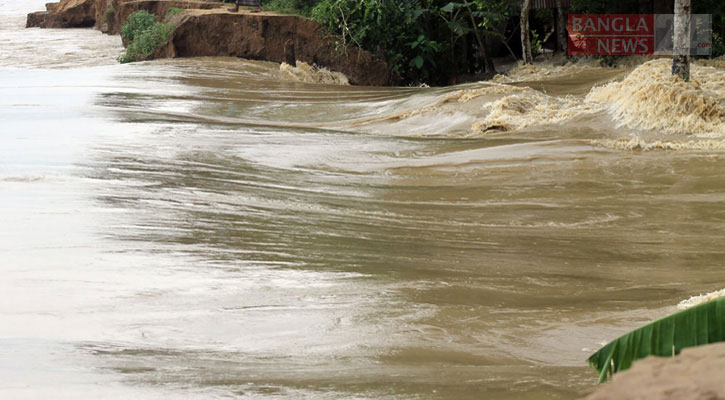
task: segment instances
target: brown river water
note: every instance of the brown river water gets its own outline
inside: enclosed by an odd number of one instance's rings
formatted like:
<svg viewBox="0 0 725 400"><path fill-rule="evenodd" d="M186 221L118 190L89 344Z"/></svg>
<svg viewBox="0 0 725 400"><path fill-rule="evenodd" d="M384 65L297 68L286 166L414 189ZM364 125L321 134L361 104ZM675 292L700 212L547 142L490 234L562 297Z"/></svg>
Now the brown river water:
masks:
<svg viewBox="0 0 725 400"><path fill-rule="evenodd" d="M722 66L697 66L692 76L711 99L691 106L711 108L698 120L699 107L667 120L660 110L673 110L665 92L675 86L664 84L643 91L639 86L667 63L652 62L634 72L577 66L518 72L492 82L448 88L370 88L313 84L290 80L275 64L234 59L181 59L117 65L121 39L91 30L24 30L24 13L43 8L41 0L0 0L0 399L575 399L595 388L596 376L585 361L600 345L648 321L673 312L681 300L725 287L725 151L722 112Z"/></svg>

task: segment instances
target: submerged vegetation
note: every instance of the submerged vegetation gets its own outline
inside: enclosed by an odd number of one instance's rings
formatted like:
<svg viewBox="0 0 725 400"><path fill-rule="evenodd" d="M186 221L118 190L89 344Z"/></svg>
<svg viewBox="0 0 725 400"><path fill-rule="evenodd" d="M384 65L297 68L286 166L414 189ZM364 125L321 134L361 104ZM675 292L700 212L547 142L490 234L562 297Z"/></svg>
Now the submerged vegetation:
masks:
<svg viewBox="0 0 725 400"><path fill-rule="evenodd" d="M126 63L144 60L149 56L157 49L166 42L173 28L172 24L160 22L155 15L151 14L144 10L133 13L130 15L121 30L121 35L124 42L129 43L124 54L119 57L119 62Z"/></svg>

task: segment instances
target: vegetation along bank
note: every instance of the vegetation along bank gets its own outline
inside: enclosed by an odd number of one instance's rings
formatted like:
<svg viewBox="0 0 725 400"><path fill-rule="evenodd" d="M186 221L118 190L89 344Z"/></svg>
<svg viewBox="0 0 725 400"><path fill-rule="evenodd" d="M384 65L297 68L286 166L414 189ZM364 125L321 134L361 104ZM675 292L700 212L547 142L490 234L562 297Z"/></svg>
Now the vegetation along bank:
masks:
<svg viewBox="0 0 725 400"><path fill-rule="evenodd" d="M28 26L53 27L94 27L117 35L132 13L144 10L156 16L161 23L170 18L168 29L157 31L164 47L139 58L200 56L205 55L234 56L280 62L284 59L284 43L293 40L298 59L345 73L353 84L414 84L447 85L467 80L489 78L497 73L497 60L507 58L509 62L519 58L528 63L540 55L566 49L565 21L567 13L673 13L673 2L661 0L560 0L550 1L472 0L266 0L262 2L265 12L230 14L223 3L199 0L65 0L49 4L47 11L29 14ZM725 3L718 0L693 1L691 12L713 14L713 58L725 54L722 38L725 34ZM616 65L617 57L601 56L604 65ZM168 15L171 10L185 10L177 15Z"/></svg>

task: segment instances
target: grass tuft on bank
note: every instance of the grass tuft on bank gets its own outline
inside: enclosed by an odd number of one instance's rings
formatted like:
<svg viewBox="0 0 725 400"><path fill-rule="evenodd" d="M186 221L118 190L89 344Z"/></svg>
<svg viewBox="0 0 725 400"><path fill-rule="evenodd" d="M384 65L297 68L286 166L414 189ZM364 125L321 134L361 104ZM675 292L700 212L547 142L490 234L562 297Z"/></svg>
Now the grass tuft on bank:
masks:
<svg viewBox="0 0 725 400"><path fill-rule="evenodd" d="M293 15L297 15L309 18L315 5L321 1L317 0L265 0L261 3L265 10L280 13Z"/></svg>

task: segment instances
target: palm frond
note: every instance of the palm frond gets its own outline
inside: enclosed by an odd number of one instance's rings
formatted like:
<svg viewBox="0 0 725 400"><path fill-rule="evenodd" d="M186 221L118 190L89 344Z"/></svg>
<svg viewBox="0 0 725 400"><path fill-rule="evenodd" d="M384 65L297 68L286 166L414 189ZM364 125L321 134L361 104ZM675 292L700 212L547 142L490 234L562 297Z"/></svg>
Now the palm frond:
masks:
<svg viewBox="0 0 725 400"><path fill-rule="evenodd" d="M589 364L599 372L599 383L605 382L613 373L630 368L634 361L651 355L669 357L679 354L682 349L689 347L725 341L725 298L720 298L676 313L651 323L628 333L609 343L588 358Z"/></svg>

